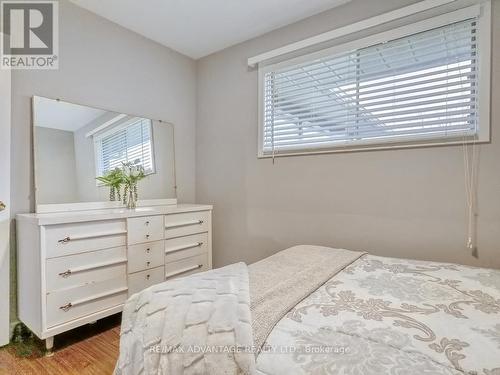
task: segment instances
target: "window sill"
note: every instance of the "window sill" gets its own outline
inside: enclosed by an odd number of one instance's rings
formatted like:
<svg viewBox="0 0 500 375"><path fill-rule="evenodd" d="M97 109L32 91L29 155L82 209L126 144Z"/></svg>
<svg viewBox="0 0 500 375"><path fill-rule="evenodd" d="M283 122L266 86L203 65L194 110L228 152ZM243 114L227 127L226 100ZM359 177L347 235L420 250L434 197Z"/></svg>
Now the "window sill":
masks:
<svg viewBox="0 0 500 375"><path fill-rule="evenodd" d="M432 147L455 146L463 145L464 143L468 145L475 144L477 145L482 144L487 144L492 143L490 139L480 140L482 139L471 139L464 141L460 140L431 142L431 141L424 143L408 143L386 144L382 145L352 146L319 149L286 151L277 152L273 154L259 152L258 159L264 159L282 157L301 156L325 154L348 153L370 151L378 151L387 150L406 149L425 148Z"/></svg>

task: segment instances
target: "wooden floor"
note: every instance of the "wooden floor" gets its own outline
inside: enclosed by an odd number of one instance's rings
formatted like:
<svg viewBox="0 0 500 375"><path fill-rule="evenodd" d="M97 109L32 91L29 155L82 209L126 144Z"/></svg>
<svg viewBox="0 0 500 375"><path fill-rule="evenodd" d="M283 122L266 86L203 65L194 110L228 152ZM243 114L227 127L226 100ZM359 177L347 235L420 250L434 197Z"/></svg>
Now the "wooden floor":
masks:
<svg viewBox="0 0 500 375"><path fill-rule="evenodd" d="M118 356L119 344L119 334L120 314L99 321L92 325L87 325L60 335L56 336L54 352L50 357L37 355L31 358L23 358L16 355L16 347L10 346L0 349L0 375L45 375L49 374L60 375L103 375L112 374Z"/></svg>

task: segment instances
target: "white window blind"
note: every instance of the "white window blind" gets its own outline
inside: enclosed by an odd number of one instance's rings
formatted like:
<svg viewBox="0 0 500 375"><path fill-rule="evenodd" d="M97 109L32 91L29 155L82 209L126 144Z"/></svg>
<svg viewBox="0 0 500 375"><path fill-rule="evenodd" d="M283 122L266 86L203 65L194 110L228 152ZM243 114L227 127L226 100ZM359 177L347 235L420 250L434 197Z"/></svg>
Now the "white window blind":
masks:
<svg viewBox="0 0 500 375"><path fill-rule="evenodd" d="M143 166L146 173L154 173L154 168L152 138L152 127L151 120L142 118L136 118L125 126L120 126L95 139L97 154L97 175L101 176L109 171L122 166L122 162L131 162L137 165Z"/></svg>
<svg viewBox="0 0 500 375"><path fill-rule="evenodd" d="M437 139L472 137L478 133L479 85L478 73L479 67L478 23L476 17L378 44L333 55L304 61L295 65L277 64L276 68L267 69L262 76L263 103L260 154L265 155L342 147L400 142L416 142Z"/></svg>

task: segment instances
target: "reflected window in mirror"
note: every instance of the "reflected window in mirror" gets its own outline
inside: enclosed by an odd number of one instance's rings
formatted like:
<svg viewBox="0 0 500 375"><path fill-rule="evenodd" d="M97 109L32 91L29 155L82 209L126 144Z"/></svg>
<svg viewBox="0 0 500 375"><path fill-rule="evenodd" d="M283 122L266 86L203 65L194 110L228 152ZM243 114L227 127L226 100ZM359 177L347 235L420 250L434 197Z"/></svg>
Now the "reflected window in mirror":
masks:
<svg viewBox="0 0 500 375"><path fill-rule="evenodd" d="M126 120L120 124L114 126L110 129L105 129L94 136L94 147L96 155L96 177L99 177L116 168L121 168L123 163L129 163L142 166L147 175L155 173L152 126L152 122L148 119L135 117L131 119Z"/></svg>

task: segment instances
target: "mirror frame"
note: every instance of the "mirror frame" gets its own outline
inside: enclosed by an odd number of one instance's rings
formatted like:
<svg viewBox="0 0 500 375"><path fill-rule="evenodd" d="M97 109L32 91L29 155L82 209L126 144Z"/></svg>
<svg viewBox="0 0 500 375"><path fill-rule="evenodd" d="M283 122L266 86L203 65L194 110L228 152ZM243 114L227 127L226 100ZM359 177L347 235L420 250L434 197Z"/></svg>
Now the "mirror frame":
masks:
<svg viewBox="0 0 500 375"><path fill-rule="evenodd" d="M76 105L85 106L111 112L122 113L122 112L90 105L63 100L59 98L53 98L34 94L31 98L32 146L33 177L35 198L35 213L47 213L70 212L90 210L116 209L127 210L126 206L122 202L114 201L79 202L71 203L38 204L38 200L36 155L37 147L35 140L36 117L35 108L35 102L36 98L41 98L64 102ZM152 206L177 205L177 198L165 198L163 199L146 199L137 201L137 208ZM172 122L161 120L156 120L147 116L131 114L127 113L127 115L145 118L172 126L173 136L174 183L174 189L177 197L177 175L176 170L177 168L175 148L175 127Z"/></svg>

